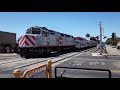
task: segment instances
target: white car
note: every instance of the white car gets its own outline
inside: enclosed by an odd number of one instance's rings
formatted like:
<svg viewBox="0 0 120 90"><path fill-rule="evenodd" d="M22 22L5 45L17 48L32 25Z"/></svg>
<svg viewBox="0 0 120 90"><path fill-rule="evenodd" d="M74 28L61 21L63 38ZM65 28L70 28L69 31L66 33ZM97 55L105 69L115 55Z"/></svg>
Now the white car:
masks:
<svg viewBox="0 0 120 90"><path fill-rule="evenodd" d="M118 42L116 46L118 50L119 48L120 50L120 42Z"/></svg>

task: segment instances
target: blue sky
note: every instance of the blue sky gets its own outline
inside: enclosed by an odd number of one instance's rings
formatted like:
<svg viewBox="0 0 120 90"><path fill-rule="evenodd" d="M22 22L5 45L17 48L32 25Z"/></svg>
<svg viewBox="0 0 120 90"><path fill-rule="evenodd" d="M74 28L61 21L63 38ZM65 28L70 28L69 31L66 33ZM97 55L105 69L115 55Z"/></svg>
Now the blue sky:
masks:
<svg viewBox="0 0 120 90"><path fill-rule="evenodd" d="M103 22L102 23L102 27L104 28L104 34L108 37L110 37L111 33L114 32L118 35L116 36L120 36L120 12L0 12L0 31L2 31L13 32L17 34L17 38L22 35L25 34L27 28L31 27L32 26L44 26L50 29L64 33L69 34L74 36L78 36L85 37L85 34L88 33L92 36L96 36L99 35L99 21Z"/></svg>

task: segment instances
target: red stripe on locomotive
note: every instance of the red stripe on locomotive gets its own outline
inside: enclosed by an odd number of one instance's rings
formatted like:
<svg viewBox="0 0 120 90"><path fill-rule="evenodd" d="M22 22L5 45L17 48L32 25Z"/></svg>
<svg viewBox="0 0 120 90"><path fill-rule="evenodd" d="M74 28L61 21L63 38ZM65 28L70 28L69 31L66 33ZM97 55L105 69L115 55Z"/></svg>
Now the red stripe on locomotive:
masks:
<svg viewBox="0 0 120 90"><path fill-rule="evenodd" d="M21 38L22 40L20 42L20 46L23 41L25 37Z"/></svg>
<svg viewBox="0 0 120 90"><path fill-rule="evenodd" d="M34 36L30 36L34 39L35 41L35 37Z"/></svg>
<svg viewBox="0 0 120 90"><path fill-rule="evenodd" d="M59 40L59 44L62 44L62 37L60 37Z"/></svg>
<svg viewBox="0 0 120 90"><path fill-rule="evenodd" d="M25 40L22 45L22 46L26 45L29 46L29 45Z"/></svg>
<svg viewBox="0 0 120 90"><path fill-rule="evenodd" d="M28 37L30 36L25 35L25 37L29 40L32 45L35 45L33 41Z"/></svg>

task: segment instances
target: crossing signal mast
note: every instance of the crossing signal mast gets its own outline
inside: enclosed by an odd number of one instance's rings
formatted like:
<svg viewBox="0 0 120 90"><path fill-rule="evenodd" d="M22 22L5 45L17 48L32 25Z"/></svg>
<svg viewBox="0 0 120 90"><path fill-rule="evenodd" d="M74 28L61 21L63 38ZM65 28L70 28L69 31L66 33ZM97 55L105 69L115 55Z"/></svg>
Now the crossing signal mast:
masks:
<svg viewBox="0 0 120 90"><path fill-rule="evenodd" d="M102 51L103 47L102 46L102 31L101 20L99 25L100 27L100 55L102 55Z"/></svg>
<svg viewBox="0 0 120 90"><path fill-rule="evenodd" d="M104 35L104 27L103 29L103 37Z"/></svg>

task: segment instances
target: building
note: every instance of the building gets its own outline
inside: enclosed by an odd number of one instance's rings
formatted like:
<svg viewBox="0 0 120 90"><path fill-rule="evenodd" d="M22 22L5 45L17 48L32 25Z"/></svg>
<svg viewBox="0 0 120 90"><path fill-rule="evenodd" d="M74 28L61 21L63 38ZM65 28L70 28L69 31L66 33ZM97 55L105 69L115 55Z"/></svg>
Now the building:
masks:
<svg viewBox="0 0 120 90"><path fill-rule="evenodd" d="M6 52L6 47L9 47L10 49L11 52L12 50L12 49L16 47L16 33L7 32L1 31L0 32L0 52Z"/></svg>

